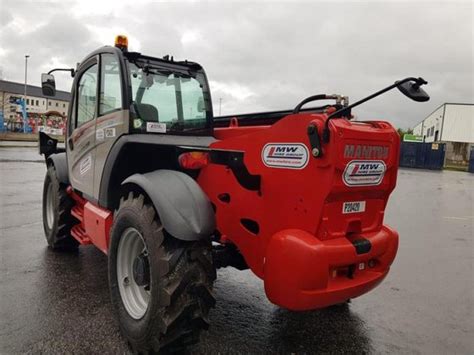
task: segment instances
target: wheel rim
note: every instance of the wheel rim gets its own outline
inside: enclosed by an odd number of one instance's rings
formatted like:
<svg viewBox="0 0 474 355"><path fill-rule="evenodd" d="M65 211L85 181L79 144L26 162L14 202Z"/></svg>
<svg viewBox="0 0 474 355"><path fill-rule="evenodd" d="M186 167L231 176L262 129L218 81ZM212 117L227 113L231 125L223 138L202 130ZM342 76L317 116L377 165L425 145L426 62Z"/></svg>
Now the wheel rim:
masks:
<svg viewBox="0 0 474 355"><path fill-rule="evenodd" d="M54 221L54 203L52 194L53 190L53 186L51 182L48 186L47 190L46 201L46 219L47 225L49 229L52 229Z"/></svg>
<svg viewBox="0 0 474 355"><path fill-rule="evenodd" d="M147 258L148 254L142 235L134 228L127 228L122 234L118 245L117 262L117 279L122 302L126 310L131 317L135 319L139 319L143 317L148 307L150 296L150 284L141 286L137 284L134 274L134 263L137 258Z"/></svg>

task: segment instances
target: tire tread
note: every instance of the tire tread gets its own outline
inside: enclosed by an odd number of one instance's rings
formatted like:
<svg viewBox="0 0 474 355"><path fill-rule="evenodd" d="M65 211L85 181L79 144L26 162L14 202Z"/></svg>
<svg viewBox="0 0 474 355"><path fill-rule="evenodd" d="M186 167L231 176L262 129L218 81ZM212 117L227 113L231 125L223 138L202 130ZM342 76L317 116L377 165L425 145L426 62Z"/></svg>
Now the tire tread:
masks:
<svg viewBox="0 0 474 355"><path fill-rule="evenodd" d="M179 351L192 344L198 342L201 331L208 328L209 323L207 316L210 310L215 304L215 300L212 294L212 286L216 274L212 263L210 239L205 241L189 242L180 241L164 231L153 206L140 194L129 193L127 197L120 200L120 205L116 214L124 208L130 208L139 215L144 216L145 220L150 221L152 229L164 236L161 240L156 240L153 246L158 248L159 256L157 263L160 274L158 297L159 308L151 316L152 321L146 335L138 341L127 336L126 332L122 331L135 352L142 353L151 353L159 351L172 352Z"/></svg>
<svg viewBox="0 0 474 355"><path fill-rule="evenodd" d="M47 240L50 247L54 250L76 250L79 244L75 238L71 234L71 230L74 224L79 222L71 215L71 210L74 205L74 200L66 193L67 186L59 182L57 178L56 171L53 165L49 165L47 171L47 175L45 179L45 182L43 198L43 212L45 203L47 185L46 184L49 179L55 190L55 195L58 199L57 206L57 217L54 222L56 226L53 226L53 229L49 230L46 226L46 222L44 220L45 228L45 232L47 236Z"/></svg>

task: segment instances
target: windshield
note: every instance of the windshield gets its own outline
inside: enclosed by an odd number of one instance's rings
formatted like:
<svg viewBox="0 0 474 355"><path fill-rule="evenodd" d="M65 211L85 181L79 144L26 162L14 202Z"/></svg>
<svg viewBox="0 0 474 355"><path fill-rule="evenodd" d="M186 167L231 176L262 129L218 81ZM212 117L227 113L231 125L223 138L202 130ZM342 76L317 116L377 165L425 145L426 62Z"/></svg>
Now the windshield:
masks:
<svg viewBox="0 0 474 355"><path fill-rule="evenodd" d="M207 128L211 114L210 98L204 74L187 70L179 71L139 64L129 63L129 70L131 78L132 94L132 103L137 116L133 123L133 128L141 131L158 133L175 132Z"/></svg>

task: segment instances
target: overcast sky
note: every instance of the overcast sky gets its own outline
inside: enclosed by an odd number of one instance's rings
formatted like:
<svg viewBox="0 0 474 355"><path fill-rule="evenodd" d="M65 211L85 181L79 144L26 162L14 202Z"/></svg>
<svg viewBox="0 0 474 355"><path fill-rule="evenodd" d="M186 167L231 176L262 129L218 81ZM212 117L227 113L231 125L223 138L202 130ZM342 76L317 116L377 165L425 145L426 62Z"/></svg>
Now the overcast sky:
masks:
<svg viewBox="0 0 474 355"><path fill-rule="evenodd" d="M155 56L172 55L176 58L196 61L203 65L210 80L215 114L219 114L219 98L222 98L222 114L264 111L292 108L306 96L323 93L339 93L348 95L353 102L405 76L422 76L430 83L426 88L432 99L427 103L416 103L393 91L354 110L359 119L381 119L390 121L398 127L411 127L444 102L474 102L473 45L473 2L427 2L423 1L395 2L221 2L204 3L199 1L164 3L153 1L46 1L0 0L0 63L3 79L24 82L24 55L29 53L28 80L30 84L40 85L40 73L59 66L73 66L91 51L102 45L112 45L115 34L129 35L129 49ZM58 89L70 90L71 80L67 74L55 75Z"/></svg>

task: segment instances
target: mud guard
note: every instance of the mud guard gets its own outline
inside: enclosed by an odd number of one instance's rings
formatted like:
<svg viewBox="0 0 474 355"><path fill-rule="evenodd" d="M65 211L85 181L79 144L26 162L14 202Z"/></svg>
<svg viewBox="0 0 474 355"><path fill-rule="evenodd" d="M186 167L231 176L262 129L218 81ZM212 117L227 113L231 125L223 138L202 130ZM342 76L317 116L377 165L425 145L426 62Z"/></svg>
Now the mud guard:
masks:
<svg viewBox="0 0 474 355"><path fill-rule="evenodd" d="M58 179L61 183L69 185L68 169L67 162L66 153L62 152L64 153L58 153L49 155L46 159L47 164L50 165L50 164L54 165Z"/></svg>
<svg viewBox="0 0 474 355"><path fill-rule="evenodd" d="M158 170L144 174L134 174L123 181L122 185L131 184L138 185L151 199L166 231L178 239L188 241L192 241L207 238L215 232L215 214L208 198L197 183L189 176L181 172L170 170Z"/></svg>

